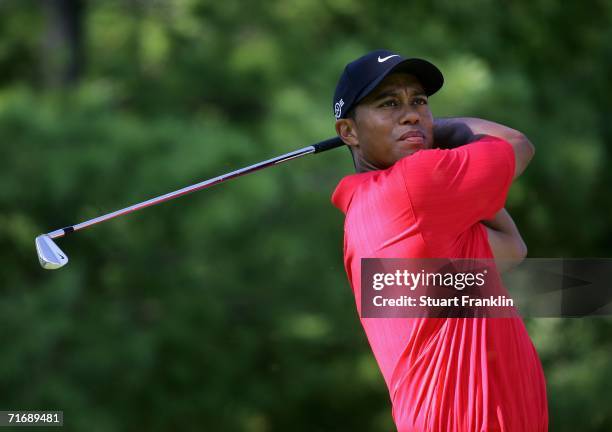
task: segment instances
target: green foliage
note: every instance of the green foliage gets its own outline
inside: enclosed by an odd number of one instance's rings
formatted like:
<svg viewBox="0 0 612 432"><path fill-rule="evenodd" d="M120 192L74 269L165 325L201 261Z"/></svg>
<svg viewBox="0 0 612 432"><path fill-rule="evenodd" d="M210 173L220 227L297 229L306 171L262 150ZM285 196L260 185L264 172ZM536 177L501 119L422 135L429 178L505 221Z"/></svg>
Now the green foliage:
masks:
<svg viewBox="0 0 612 432"><path fill-rule="evenodd" d="M547 1L499 3L482 1L376 2L286 0L264 3L160 0L151 2L88 2L84 17L85 73L67 89L45 85L42 41L52 33L49 10L32 1L0 3L0 187L1 318L0 405L4 409L64 409L66 430L202 430L255 432L278 431L391 430L388 395L360 326L342 264L342 216L328 201L336 182L353 169L348 153L340 150L299 160L99 226L58 243L72 259L67 268L51 273L40 270L32 247L35 236L332 136L331 96L343 64L367 50L382 47L434 60L445 73L446 87L431 100L435 116L479 116L506 123L528 134L537 148L536 158L507 201L533 256L603 256L610 255L612 203L609 199L612 132L611 122L612 6L602 1L585 5ZM602 431L612 429L608 384L612 381L610 319L557 320L541 319L526 323L546 369L552 431Z"/></svg>

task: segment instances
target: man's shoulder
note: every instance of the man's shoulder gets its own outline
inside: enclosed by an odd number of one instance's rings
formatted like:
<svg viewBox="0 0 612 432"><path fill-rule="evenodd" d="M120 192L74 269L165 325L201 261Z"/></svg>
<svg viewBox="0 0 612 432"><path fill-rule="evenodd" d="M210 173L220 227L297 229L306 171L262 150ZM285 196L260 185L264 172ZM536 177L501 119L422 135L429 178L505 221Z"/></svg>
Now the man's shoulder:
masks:
<svg viewBox="0 0 612 432"><path fill-rule="evenodd" d="M450 150L434 148L435 149L428 149L420 150L399 160L389 169L394 173L400 173L403 175L408 171L416 170L418 171L425 170L425 172L431 172L431 169L435 167L441 161L450 156Z"/></svg>
<svg viewBox="0 0 612 432"><path fill-rule="evenodd" d="M471 143L451 149L446 149L436 148L421 150L401 159L392 167L400 171L404 174L414 171L421 175L430 176L438 172L448 171L453 166L461 165L472 156L476 156L479 159L487 154L502 148L507 151L511 151L511 147L509 143L503 139L494 136L484 135L477 140Z"/></svg>
<svg viewBox="0 0 612 432"><path fill-rule="evenodd" d="M372 171L371 172L359 173L348 175L342 178L339 182L331 196L331 202L340 210L345 213L348 208L356 190L363 184L376 175L376 172Z"/></svg>

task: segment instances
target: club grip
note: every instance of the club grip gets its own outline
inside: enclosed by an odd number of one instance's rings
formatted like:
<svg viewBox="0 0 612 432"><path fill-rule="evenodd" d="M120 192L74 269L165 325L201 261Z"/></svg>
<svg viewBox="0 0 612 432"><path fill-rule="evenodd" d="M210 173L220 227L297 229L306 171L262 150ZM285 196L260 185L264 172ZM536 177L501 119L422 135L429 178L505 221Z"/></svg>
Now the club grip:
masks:
<svg viewBox="0 0 612 432"><path fill-rule="evenodd" d="M335 148L345 145L343 141L338 137L336 137L325 140L313 145L315 149L314 153L318 153Z"/></svg>

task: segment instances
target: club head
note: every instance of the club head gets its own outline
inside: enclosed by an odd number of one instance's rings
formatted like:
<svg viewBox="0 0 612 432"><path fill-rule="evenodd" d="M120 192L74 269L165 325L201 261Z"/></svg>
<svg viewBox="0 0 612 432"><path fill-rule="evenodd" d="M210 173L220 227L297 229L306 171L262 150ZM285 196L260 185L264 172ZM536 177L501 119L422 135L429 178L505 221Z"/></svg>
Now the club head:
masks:
<svg viewBox="0 0 612 432"><path fill-rule="evenodd" d="M62 267L68 263L68 258L48 235L41 235L36 238L35 242L39 260L42 267L46 269L57 269Z"/></svg>

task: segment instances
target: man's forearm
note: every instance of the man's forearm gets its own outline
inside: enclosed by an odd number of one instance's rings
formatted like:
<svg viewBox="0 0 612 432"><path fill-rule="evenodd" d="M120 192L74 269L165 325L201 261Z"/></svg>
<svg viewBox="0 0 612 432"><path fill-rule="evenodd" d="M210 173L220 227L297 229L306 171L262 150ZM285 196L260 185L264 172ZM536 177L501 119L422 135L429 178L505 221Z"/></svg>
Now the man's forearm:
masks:
<svg viewBox="0 0 612 432"><path fill-rule="evenodd" d="M511 235L520 236L518 229L514 223L513 219L505 208L498 211L492 219L483 220L482 223L486 226L494 230Z"/></svg>
<svg viewBox="0 0 612 432"><path fill-rule="evenodd" d="M455 148L469 143L475 141L481 137L475 134L468 124L469 118L463 118L458 117L454 118L436 118L434 121L434 143L435 147L446 149Z"/></svg>
<svg viewBox="0 0 612 432"><path fill-rule="evenodd" d="M486 228L490 247L497 262L499 270L503 272L519 264L527 256L527 247L509 213L504 208L497 213L493 219L481 221Z"/></svg>
<svg viewBox="0 0 612 432"><path fill-rule="evenodd" d="M454 148L477 140L485 135L492 135L509 141L518 137L524 137L521 133L511 128L494 122L478 118L464 117L455 117L451 118L436 118L434 121L434 141L439 148Z"/></svg>
<svg viewBox="0 0 612 432"><path fill-rule="evenodd" d="M515 156L515 171L513 177L515 179L520 176L533 157L535 152L535 148L526 136L518 131L500 124L486 120L476 118L464 117L458 118L439 118L434 120L434 147L445 149L455 148L475 141L484 135L491 135L502 139L506 141L512 146Z"/></svg>

